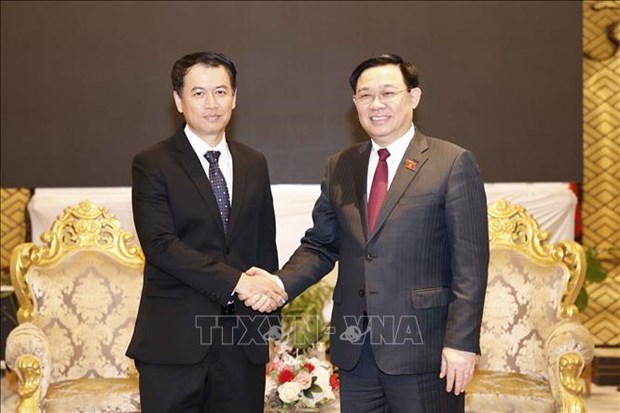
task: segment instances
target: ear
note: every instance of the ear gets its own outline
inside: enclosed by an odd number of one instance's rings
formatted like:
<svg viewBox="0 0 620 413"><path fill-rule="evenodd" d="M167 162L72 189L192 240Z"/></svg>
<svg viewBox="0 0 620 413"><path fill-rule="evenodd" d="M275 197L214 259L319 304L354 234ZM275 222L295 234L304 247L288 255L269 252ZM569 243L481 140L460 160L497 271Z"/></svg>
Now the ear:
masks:
<svg viewBox="0 0 620 413"><path fill-rule="evenodd" d="M176 91L173 91L173 96L176 107L179 113L183 113L183 108L182 101L180 97Z"/></svg>
<svg viewBox="0 0 620 413"><path fill-rule="evenodd" d="M354 107L355 105L357 111L359 112L358 105L356 100L355 95L352 96L352 100L354 104Z"/></svg>
<svg viewBox="0 0 620 413"><path fill-rule="evenodd" d="M409 98L410 98L413 109L417 108L420 102L422 92L420 88L418 87L411 89L409 92Z"/></svg>
<svg viewBox="0 0 620 413"><path fill-rule="evenodd" d="M235 109L236 105L237 90L235 89L233 94L232 109Z"/></svg>

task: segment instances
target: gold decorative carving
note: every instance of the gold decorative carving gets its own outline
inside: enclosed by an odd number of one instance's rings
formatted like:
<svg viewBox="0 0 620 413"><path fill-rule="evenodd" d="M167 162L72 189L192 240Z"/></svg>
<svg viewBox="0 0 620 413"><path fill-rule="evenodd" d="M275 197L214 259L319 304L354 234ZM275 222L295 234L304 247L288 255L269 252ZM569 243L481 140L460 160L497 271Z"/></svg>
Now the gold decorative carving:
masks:
<svg viewBox="0 0 620 413"><path fill-rule="evenodd" d="M579 309L573 304L585 280L585 255L583 249L578 243L571 241L566 241L555 244L548 244L549 233L542 231L533 217L521 206L512 204L505 200L498 200L489 206L488 210L489 222L489 235L490 243L496 247L505 246L519 250L541 263L555 264L562 263L567 267L570 275L562 300L559 311L561 317L569 319L577 314Z"/></svg>
<svg viewBox="0 0 620 413"><path fill-rule="evenodd" d="M584 364L580 353L569 353L560 356L559 366L562 389L561 393L562 401L562 413L586 413L585 404L580 396L583 389L579 376Z"/></svg>
<svg viewBox="0 0 620 413"><path fill-rule="evenodd" d="M474 379L479 379L465 391L472 411L546 411L583 412L579 376L584 365L592 360L594 345L591 335L580 322L574 302L585 280L585 252L579 244L571 241L548 244L549 235L522 206L512 204L505 200L499 200L488 206L490 251L489 276L481 334L482 353Z"/></svg>
<svg viewBox="0 0 620 413"><path fill-rule="evenodd" d="M20 306L17 314L20 323L31 321L35 314L34 298L28 286L27 274L29 269L32 265L43 266L52 266L68 254L76 250L94 249L107 251L114 259L123 264L132 267L141 267L144 262L144 256L140 247L132 243L134 235L121 229L120 222L103 207L97 207L87 200L82 202L76 207L67 207L62 215L57 218L53 225L51 230L42 234L41 239L45 245L39 246L29 243L22 244L14 249L11 258L11 278Z"/></svg>
<svg viewBox="0 0 620 413"><path fill-rule="evenodd" d="M16 367L17 373L20 379L19 383L18 393L20 397L19 402L16 409L16 413L40 413L41 389L41 365L37 357L30 354L20 356L17 360Z"/></svg>

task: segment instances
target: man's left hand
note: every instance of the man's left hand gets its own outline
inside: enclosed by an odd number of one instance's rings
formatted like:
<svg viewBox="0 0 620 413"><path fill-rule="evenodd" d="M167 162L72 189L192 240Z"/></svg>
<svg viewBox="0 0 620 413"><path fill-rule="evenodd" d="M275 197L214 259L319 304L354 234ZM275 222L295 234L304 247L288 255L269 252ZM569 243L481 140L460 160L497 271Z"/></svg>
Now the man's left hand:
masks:
<svg viewBox="0 0 620 413"><path fill-rule="evenodd" d="M454 388L454 394L457 395L464 391L466 386L472 379L475 367L476 357L475 353L444 347L442 353L442 360L441 365L440 378L447 378L446 392L451 392Z"/></svg>

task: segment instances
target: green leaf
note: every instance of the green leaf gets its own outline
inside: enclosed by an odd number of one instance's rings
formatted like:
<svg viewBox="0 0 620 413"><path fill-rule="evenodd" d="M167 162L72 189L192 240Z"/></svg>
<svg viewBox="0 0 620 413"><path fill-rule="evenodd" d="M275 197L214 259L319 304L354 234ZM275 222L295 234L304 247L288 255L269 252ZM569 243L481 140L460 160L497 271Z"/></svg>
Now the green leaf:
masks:
<svg viewBox="0 0 620 413"><path fill-rule="evenodd" d="M282 327L284 334L284 340L292 347L297 350L306 350L316 344L317 342L326 340L326 332L328 332L329 324L323 319L322 314L325 304L331 297L333 287L320 283L312 286L282 309Z"/></svg>
<svg viewBox="0 0 620 413"><path fill-rule="evenodd" d="M8 298L9 297L15 293L12 291L5 291L0 293L0 299Z"/></svg>
<svg viewBox="0 0 620 413"><path fill-rule="evenodd" d="M312 393L311 388L308 389L303 391L304 397L308 398L312 398Z"/></svg>
<svg viewBox="0 0 620 413"><path fill-rule="evenodd" d="M583 312L586 308L588 304L588 294L585 288L586 287L582 287L575 301L575 304L578 308L580 312Z"/></svg>
<svg viewBox="0 0 620 413"><path fill-rule="evenodd" d="M322 392L322 388L318 385L317 384L313 384L308 390L309 391L314 392L312 393Z"/></svg>
<svg viewBox="0 0 620 413"><path fill-rule="evenodd" d="M607 272L606 271L596 257L592 249L588 249L586 252L586 261L587 265L586 274L586 279L591 282L601 282L605 280L607 276Z"/></svg>

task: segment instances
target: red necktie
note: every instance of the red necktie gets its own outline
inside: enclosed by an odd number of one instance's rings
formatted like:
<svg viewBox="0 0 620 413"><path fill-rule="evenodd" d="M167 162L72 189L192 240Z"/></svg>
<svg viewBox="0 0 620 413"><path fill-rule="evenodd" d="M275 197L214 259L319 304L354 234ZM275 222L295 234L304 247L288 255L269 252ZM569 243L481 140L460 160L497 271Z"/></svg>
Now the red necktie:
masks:
<svg viewBox="0 0 620 413"><path fill-rule="evenodd" d="M379 161L376 168L371 187L368 203L368 222L369 232L372 233L382 204L388 190L388 166L386 160L390 155L389 151L386 149L381 149L378 151Z"/></svg>

